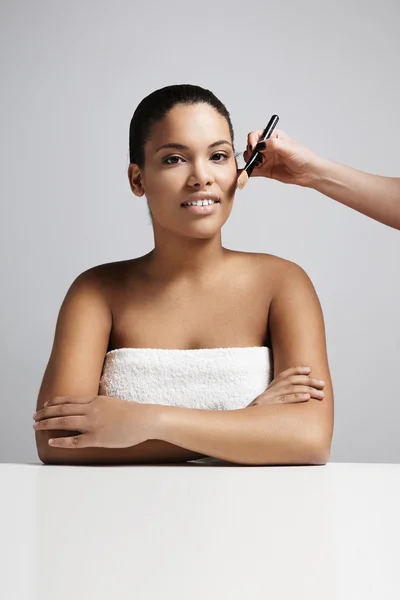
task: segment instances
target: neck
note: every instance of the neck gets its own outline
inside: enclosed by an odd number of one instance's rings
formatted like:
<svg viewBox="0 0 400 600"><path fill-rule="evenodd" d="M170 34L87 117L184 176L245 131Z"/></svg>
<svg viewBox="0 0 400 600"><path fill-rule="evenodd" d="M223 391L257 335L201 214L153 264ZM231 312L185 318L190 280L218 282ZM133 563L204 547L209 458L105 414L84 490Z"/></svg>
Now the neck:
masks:
<svg viewBox="0 0 400 600"><path fill-rule="evenodd" d="M229 251L221 246L221 232L211 238L205 239L171 236L167 241L156 240L154 249L146 257L147 267L150 275L153 279L172 282L178 280L196 283L207 280L211 274L216 272Z"/></svg>

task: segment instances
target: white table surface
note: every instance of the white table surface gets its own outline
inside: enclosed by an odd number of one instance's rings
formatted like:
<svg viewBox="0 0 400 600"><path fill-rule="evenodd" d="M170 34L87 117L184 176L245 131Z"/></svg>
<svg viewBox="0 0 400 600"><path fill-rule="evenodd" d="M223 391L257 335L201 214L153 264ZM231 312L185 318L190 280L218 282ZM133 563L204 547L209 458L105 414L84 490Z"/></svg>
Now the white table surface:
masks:
<svg viewBox="0 0 400 600"><path fill-rule="evenodd" d="M187 465L95 467L44 466L40 464L0 464L0 532L1 538L0 597L9 600L77 600L128 599L148 600L302 599L313 600L383 600L400 598L400 465L329 463L323 466L291 467L251 467L191 464Z"/></svg>

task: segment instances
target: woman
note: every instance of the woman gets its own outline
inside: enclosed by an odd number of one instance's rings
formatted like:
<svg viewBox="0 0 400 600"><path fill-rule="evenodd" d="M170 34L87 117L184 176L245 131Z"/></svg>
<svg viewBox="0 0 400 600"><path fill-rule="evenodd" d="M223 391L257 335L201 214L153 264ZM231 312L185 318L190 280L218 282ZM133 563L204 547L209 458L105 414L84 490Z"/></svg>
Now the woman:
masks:
<svg viewBox="0 0 400 600"><path fill-rule="evenodd" d="M154 248L148 254L134 259L96 266L80 274L69 288L59 313L51 355L43 378L34 415L38 453L42 462L53 464L134 463L186 461L208 456L240 464L325 464L329 458L333 427L333 393L327 358L323 316L314 288L305 272L295 264L271 255L231 251L221 245L221 228L232 211L238 173L231 120L226 108L210 91L191 85L168 86L149 95L138 105L130 124L130 162L128 173L131 189L138 198L147 198L154 232Z"/></svg>
<svg viewBox="0 0 400 600"><path fill-rule="evenodd" d="M323 194L377 221L396 229L400 230L400 178L382 176L363 172L318 156L302 145L297 143L281 130L275 130L270 139L257 145L262 154L259 166L254 171L254 176L262 176L272 178L284 183L295 184L317 190ZM248 148L244 156L249 158L252 147L256 146L262 131L251 132L248 137Z"/></svg>

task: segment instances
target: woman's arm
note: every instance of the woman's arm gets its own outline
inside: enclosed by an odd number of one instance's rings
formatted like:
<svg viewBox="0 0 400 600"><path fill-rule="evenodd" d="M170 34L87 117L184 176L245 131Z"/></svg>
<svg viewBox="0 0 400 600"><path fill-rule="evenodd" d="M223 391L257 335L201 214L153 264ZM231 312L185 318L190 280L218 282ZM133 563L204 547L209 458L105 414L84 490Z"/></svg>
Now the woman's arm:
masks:
<svg viewBox="0 0 400 600"><path fill-rule="evenodd" d="M282 274L270 307L270 325L274 363L274 376L294 365L311 366L310 376L325 380L324 400L312 400L299 404L287 404L260 406L231 411L212 411L171 407L159 407L155 437L188 449L228 461L243 464L324 464L329 460L331 441L333 433L333 392L327 358L324 323L320 304L310 279L300 267L287 261L280 261Z"/></svg>
<svg viewBox="0 0 400 600"><path fill-rule="evenodd" d="M43 408L45 402L57 396L97 396L99 383L112 325L112 314L103 292L97 267L79 275L70 287L60 308L51 355L44 374L37 400L36 411ZM91 464L128 464L166 462L181 462L203 457L203 455L157 440L150 440L138 445L126 448L77 448L72 450L52 447L47 443L50 438L66 437L66 430L40 430L35 432L38 455L41 461L46 464L84 465ZM79 432L68 431L68 435L72 436Z"/></svg>
<svg viewBox="0 0 400 600"><path fill-rule="evenodd" d="M337 201L365 215L393 228L400 230L400 178L389 177L366 173L335 162L317 157L315 161L310 167L310 183L308 187L312 188Z"/></svg>

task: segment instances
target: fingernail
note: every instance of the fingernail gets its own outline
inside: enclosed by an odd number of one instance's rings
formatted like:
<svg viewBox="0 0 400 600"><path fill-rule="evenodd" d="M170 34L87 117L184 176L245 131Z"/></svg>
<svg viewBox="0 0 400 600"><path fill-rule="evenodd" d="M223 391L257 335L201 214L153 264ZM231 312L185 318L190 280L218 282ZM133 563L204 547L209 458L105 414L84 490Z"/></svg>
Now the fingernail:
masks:
<svg viewBox="0 0 400 600"><path fill-rule="evenodd" d="M264 141L262 141L257 143L256 148L258 150L264 150L266 147L266 142Z"/></svg>

